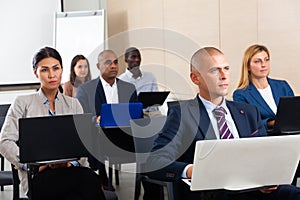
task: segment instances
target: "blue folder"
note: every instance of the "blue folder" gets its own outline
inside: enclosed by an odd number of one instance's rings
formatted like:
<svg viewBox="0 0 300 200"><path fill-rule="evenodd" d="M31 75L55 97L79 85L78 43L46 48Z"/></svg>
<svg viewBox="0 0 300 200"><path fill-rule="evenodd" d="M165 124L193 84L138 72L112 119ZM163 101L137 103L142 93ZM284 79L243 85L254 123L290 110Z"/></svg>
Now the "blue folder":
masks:
<svg viewBox="0 0 300 200"><path fill-rule="evenodd" d="M126 103L106 104L102 104L101 112L100 116L100 127L108 128L119 127L129 127L130 125L130 119L135 119L142 118L143 114L143 104L139 102L135 102L133 103Z"/></svg>

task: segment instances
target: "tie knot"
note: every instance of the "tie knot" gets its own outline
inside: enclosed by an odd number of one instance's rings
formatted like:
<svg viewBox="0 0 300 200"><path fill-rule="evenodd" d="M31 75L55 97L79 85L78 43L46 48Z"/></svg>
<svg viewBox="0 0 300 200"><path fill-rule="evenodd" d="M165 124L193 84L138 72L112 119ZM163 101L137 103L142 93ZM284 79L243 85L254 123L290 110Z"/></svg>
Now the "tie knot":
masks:
<svg viewBox="0 0 300 200"><path fill-rule="evenodd" d="M218 117L224 116L226 114L226 110L222 107L221 106L216 108L212 111L215 116Z"/></svg>

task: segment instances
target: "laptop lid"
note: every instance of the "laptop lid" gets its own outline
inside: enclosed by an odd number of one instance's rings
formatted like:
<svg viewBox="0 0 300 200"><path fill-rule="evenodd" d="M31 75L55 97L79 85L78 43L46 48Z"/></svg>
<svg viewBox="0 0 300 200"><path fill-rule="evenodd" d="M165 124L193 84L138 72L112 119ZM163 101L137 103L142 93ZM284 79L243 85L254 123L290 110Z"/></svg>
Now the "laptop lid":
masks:
<svg viewBox="0 0 300 200"><path fill-rule="evenodd" d="M265 186L288 184L292 182L299 162L300 148L300 137L295 135L290 136L258 137L236 139L218 140L211 140L197 141L195 151L193 171L192 179L190 181L184 180L189 184L192 191L201 190L223 189L234 190L248 190L252 188L257 188Z"/></svg>
<svg viewBox="0 0 300 200"><path fill-rule="evenodd" d="M140 92L138 96L138 101L143 103L143 108L146 108L150 106L159 106L163 104L170 92L171 91L158 91L154 92Z"/></svg>
<svg viewBox="0 0 300 200"><path fill-rule="evenodd" d="M67 159L72 159L81 157L85 157L89 154L83 143L87 142L91 136L92 114L79 114L77 115L64 115L40 117L24 118L19 119L19 157L21 163L30 163L43 162Z"/></svg>
<svg viewBox="0 0 300 200"><path fill-rule="evenodd" d="M100 127L108 128L117 127L130 127L130 119L135 119L142 118L143 114L143 104L140 102L130 102L132 103L127 103L107 104L102 104L101 112L100 116Z"/></svg>
<svg viewBox="0 0 300 200"><path fill-rule="evenodd" d="M288 96L284 97L281 97L278 106L276 115L275 120L274 128L271 130L271 134L276 135L296 134L300 134L300 125L299 121L300 117L300 96L292 96L286 97Z"/></svg>

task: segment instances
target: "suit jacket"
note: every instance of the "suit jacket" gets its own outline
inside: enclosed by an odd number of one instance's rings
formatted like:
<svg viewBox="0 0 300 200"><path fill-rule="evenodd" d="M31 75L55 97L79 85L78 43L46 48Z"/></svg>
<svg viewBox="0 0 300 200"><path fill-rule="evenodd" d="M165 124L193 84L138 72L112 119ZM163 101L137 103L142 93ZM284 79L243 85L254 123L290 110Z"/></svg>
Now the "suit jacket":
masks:
<svg viewBox="0 0 300 200"><path fill-rule="evenodd" d="M176 181L181 179L181 175L185 167L189 164L193 163L196 140L216 139L216 135L211 125L209 116L201 100L197 96L195 99L184 101L169 108L168 115L166 122L158 137L155 141L152 151L153 151L147 162L149 169L147 170L151 171L150 176L156 179L167 181ZM265 136L266 132L261 122L259 112L255 106L238 102L226 101L226 104L232 116L239 134L240 138L259 136Z"/></svg>
<svg viewBox="0 0 300 200"><path fill-rule="evenodd" d="M77 94L76 96L79 101L81 104L85 113L91 113L94 115L99 116L101 112L101 105L105 103L107 103L105 94L101 81L102 80L98 77L81 85L77 88ZM135 87L133 84L123 81L117 78L117 80L116 78L117 84L119 103L122 103L133 102L137 101L137 95Z"/></svg>
<svg viewBox="0 0 300 200"><path fill-rule="evenodd" d="M256 106L261 114L261 118L266 129L267 130L268 129L267 125L267 121L275 118L276 113L273 112L261 95L258 91L256 87L250 82L248 87L244 89L238 89L234 91L233 96L234 101L236 101L248 103ZM281 96L294 96L294 94L291 88L287 82L283 80L277 80L269 78L268 77L268 81L272 91L273 97L277 106L278 106L279 100Z"/></svg>
<svg viewBox="0 0 300 200"><path fill-rule="evenodd" d="M102 104L107 103L106 97L102 83L100 77L97 78L80 85L77 89L77 98L81 104L85 113L92 113L94 116L100 116ZM137 101L137 95L135 87L133 84L123 81L117 78L116 80L117 82L118 97L119 103L124 103L133 102ZM102 155L101 146L98 144L102 143L95 138L94 143L90 148L94 149L91 151L93 152L91 156L89 156L89 160L90 166L94 169L105 169L103 163L98 161L103 159ZM98 130L95 125L93 129L94 134L98 135ZM95 122L96 121L96 117L92 120Z"/></svg>
<svg viewBox="0 0 300 200"><path fill-rule="evenodd" d="M208 192L191 192L188 186L180 180L183 171L186 166L193 163L196 140L203 140L216 139L216 135L212 127L207 111L199 97L198 96L194 99L180 102L178 104L174 105L169 108L166 122L157 139L155 140L153 148L147 162L147 170L150 177L155 179L174 182L174 186L176 191L176 195L181 199L202 199L202 195ZM226 101L226 104L234 121L240 137L266 136L266 133L261 121L259 113L256 107L252 105L238 102ZM217 194L219 199L226 199L227 193L221 192Z"/></svg>
<svg viewBox="0 0 300 200"><path fill-rule="evenodd" d="M19 132L18 119L23 118L45 116L49 116L49 106L45 104L46 99L41 89L39 91L33 94L19 96L16 98L8 111L5 121L1 130L0 149L0 153L10 162L18 169L19 175L21 182L22 188L25 194L27 193L28 189L27 172L22 170L23 164L19 163L17 156L19 153L19 148L16 143L19 139ZM77 114L84 113L81 106L77 99L69 97L64 95L59 92L57 96L58 100L55 103L55 109L56 115ZM83 166L88 166L87 158L82 158L79 163Z"/></svg>

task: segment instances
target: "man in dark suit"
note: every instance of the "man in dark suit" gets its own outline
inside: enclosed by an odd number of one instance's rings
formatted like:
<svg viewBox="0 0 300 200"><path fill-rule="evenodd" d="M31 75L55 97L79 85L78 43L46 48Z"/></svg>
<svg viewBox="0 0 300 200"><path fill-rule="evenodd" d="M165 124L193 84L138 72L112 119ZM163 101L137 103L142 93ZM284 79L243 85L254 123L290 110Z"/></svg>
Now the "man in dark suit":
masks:
<svg viewBox="0 0 300 200"><path fill-rule="evenodd" d="M101 105L107 103L124 103L133 102L137 101L137 95L136 90L134 85L121 80L117 78L118 70L118 60L116 54L111 50L103 50L98 56L98 60L97 67L100 73L99 77L83 84L78 87L77 92L77 97L82 106L85 113L92 113L95 117L95 121L98 125L100 121ZM98 161L94 156L90 156L89 161L90 165L94 170L99 169L100 176L102 180L104 189L107 189L108 181L106 172L104 164Z"/></svg>
<svg viewBox="0 0 300 200"><path fill-rule="evenodd" d="M123 81L117 78L118 70L118 60L116 54L111 50L104 50L99 54L98 59L97 67L100 72L100 76L99 77L79 86L77 92L77 97L81 104L85 113L92 113L99 118L101 111L101 105L105 103L124 103L133 102L137 101L137 95L135 87L133 84Z"/></svg>
<svg viewBox="0 0 300 200"><path fill-rule="evenodd" d="M217 139L231 139L245 137L267 136L261 121L259 112L255 106L247 104L225 100L225 97L228 93L229 79L229 66L223 53L219 50L213 47L206 47L199 50L192 56L190 77L193 83L198 86L199 92L195 99L183 101L169 108L167 120L159 136L154 143L152 153L148 160L149 176L160 180L176 182L178 194L180 199L205 199L208 195L216 199L241 199L245 200L270 199L300 199L300 189L293 186L288 185L269 187L249 192L232 192L223 190L213 191L191 192L186 184L179 179L184 178L192 178L192 172L195 147L196 140ZM221 106L226 116L222 127L226 127L225 130L220 130L219 124L220 120L214 115L215 109L219 109ZM228 134L225 138L223 133Z"/></svg>

